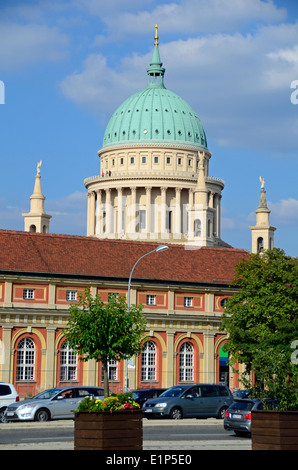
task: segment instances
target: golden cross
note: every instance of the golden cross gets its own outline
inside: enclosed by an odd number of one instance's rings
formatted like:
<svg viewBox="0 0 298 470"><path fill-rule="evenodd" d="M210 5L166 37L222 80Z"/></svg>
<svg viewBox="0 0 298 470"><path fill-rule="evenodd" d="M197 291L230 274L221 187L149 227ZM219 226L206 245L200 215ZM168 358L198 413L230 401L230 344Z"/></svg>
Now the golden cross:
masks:
<svg viewBox="0 0 298 470"><path fill-rule="evenodd" d="M158 40L159 38L157 33L158 27L157 23L155 26L156 31L155 36L154 40L155 38L155 42L154 45L157 46L158 46Z"/></svg>

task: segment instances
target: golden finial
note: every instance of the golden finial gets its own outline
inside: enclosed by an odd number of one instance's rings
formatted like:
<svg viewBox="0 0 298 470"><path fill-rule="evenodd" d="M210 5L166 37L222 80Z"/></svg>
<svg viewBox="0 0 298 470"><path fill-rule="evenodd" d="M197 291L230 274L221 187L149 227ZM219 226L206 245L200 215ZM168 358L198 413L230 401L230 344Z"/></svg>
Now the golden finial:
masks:
<svg viewBox="0 0 298 470"><path fill-rule="evenodd" d="M155 26L156 33L155 31L155 41L154 45L157 46L158 46L158 42L159 38L157 33L158 27L157 23Z"/></svg>

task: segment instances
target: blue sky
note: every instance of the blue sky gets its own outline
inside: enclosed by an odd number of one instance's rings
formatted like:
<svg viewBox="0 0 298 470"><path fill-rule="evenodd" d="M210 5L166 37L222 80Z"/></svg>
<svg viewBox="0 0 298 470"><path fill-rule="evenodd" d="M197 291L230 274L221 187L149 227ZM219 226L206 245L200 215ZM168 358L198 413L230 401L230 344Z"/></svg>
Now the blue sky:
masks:
<svg viewBox="0 0 298 470"><path fill-rule="evenodd" d="M271 224L277 227L274 245L283 248L290 256L297 256L298 224L298 194L297 190L298 158L298 94L291 84L298 79L298 2L294 0L174 0L168 1L142 0L0 0L0 79L5 85L5 103L0 105L0 229L24 230L22 212L28 212L38 160L42 160L41 173L46 212L52 215L50 229L52 233L86 234L86 193L83 182L85 178L100 173L97 151L101 148L104 131L112 112L130 95L146 87L147 81L146 69L152 56L155 30L154 25L158 22L161 59L166 69L165 86L182 97L197 111L204 127L212 157L210 163L210 175L223 179L226 185L222 196L222 239L236 247L251 249L251 233L248 226L255 224L255 211L259 203L260 187L259 176L264 177L268 205L271 210Z"/></svg>

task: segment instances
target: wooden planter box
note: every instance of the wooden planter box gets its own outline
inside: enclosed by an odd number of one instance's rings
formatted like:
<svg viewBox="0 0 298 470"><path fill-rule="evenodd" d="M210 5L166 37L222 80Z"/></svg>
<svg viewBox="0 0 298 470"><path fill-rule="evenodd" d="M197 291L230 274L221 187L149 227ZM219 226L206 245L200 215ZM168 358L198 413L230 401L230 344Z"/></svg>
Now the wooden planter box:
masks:
<svg viewBox="0 0 298 470"><path fill-rule="evenodd" d="M75 414L74 441L74 450L142 450L143 435L142 418L142 412L138 410L133 410L129 411L97 412L79 412Z"/></svg>
<svg viewBox="0 0 298 470"><path fill-rule="evenodd" d="M263 411L252 411L251 431L252 445L252 450L298 450L298 411L290 411L286 412L278 411Z"/></svg>

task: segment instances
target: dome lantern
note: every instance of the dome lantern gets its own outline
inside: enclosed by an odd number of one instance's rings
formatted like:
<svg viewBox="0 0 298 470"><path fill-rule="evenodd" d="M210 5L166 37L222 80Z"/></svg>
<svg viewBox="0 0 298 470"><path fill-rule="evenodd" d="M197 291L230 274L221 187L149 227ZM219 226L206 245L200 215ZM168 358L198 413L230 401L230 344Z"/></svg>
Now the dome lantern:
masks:
<svg viewBox="0 0 298 470"><path fill-rule="evenodd" d="M158 45L158 38L157 31L158 27L159 26L155 25L156 31L154 47L152 61L151 60L150 66L147 70L147 75L148 73L149 79L148 86L153 86L165 88L164 85L164 78L165 68L162 67L162 63L160 57Z"/></svg>

